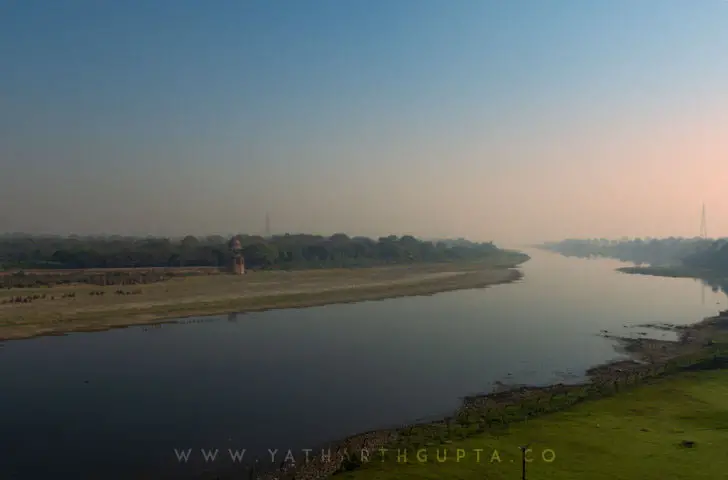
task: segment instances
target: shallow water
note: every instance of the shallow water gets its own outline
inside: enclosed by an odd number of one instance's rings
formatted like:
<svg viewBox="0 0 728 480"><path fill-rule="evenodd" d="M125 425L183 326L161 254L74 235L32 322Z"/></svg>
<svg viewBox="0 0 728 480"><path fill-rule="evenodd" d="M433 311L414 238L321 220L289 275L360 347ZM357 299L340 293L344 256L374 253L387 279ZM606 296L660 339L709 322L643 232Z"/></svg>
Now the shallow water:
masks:
<svg viewBox="0 0 728 480"><path fill-rule="evenodd" d="M190 464L204 464L200 449L220 450L218 457L205 463L212 468L228 468L232 463L228 450L247 449L246 460L258 451L269 461L268 449L280 449L275 461L281 462L286 449L314 448L321 442L365 430L441 415L456 409L462 396L490 390L496 381L535 384L579 380L588 367L619 357L613 342L597 335L602 329L614 334L636 334L640 330L656 338L669 338L670 332L625 327L649 323L689 324L725 308L726 298L693 280L629 275L613 271L622 262L568 258L536 250L522 269L525 275L519 283L428 296L211 318L170 324L6 342L0 350L0 460L0 478L63 478L136 478L145 472L155 479L165 474L176 478L196 470ZM180 465L174 451L192 450L189 463Z"/></svg>

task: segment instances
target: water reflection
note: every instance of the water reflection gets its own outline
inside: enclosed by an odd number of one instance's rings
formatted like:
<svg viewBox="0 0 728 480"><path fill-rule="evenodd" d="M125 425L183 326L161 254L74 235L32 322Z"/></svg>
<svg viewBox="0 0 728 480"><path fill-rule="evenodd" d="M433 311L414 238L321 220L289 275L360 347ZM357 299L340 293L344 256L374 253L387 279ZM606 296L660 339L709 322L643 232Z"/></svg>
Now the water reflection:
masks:
<svg viewBox="0 0 728 480"><path fill-rule="evenodd" d="M702 278L698 280L701 282L701 289L703 297L703 304L705 300L704 301L705 288L708 287L714 293L721 293L728 297L728 279L724 278L717 279L715 278ZM722 302L718 299L715 304L721 304Z"/></svg>
<svg viewBox="0 0 728 480"><path fill-rule="evenodd" d="M450 413L463 397L505 384L539 384L579 380L588 367L615 358L614 343L597 335L604 328L617 335L630 331L628 326L660 322L684 325L716 313L716 301L724 302L725 285L715 282L701 285L702 306L695 294L694 280L616 274L620 261L570 259L544 252L529 252L533 259L523 266L524 279L516 284L437 295L303 309L185 319L173 324L7 342L0 355L0 459L0 478L45 479L49 466L63 478L139 478L138 471L177 468L174 448L234 448L267 454L267 449L311 448L320 442L375 428ZM188 471L172 470L175 479Z"/></svg>

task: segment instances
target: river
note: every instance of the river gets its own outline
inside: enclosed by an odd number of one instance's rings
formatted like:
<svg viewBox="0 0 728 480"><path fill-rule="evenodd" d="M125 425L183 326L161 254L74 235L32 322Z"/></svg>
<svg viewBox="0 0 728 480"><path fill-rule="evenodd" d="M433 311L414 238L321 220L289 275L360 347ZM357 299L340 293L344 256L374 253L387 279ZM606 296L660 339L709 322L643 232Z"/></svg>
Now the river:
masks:
<svg viewBox="0 0 728 480"><path fill-rule="evenodd" d="M226 469L232 463L227 449L267 454L265 450L314 448L322 442L362 431L445 414L458 407L461 396L490 390L494 382L539 384L578 381L588 367L620 357L612 342L598 335L601 329L620 334L636 331L625 326L656 322L690 324L725 308L725 295L711 291L695 280L636 276L613 271L624 264L616 261L569 258L546 252L528 251L532 259L521 267L525 277L519 282L482 289L360 303L189 320L157 327L142 327L6 342L0 348L0 477L9 479L62 478L148 478L179 477L193 472L192 462L180 464L175 453L192 449L191 457L202 457L200 449L220 450L219 456L207 466ZM659 339L670 334L651 331Z"/></svg>

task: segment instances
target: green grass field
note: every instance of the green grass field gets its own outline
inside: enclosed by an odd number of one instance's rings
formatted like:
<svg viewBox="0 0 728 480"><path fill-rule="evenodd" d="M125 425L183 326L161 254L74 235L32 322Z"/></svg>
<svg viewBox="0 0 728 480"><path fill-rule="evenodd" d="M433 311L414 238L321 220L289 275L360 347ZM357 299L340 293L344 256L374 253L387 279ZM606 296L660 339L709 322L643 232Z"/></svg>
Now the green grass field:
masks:
<svg viewBox="0 0 728 480"><path fill-rule="evenodd" d="M369 461L357 470L340 473L335 477L361 480L376 479L471 479L516 480L521 478L521 460L520 445L531 444L526 478L533 480L548 479L570 480L627 479L633 480L702 479L728 478L728 370L716 370L681 374L657 380L611 397L582 403L565 411L510 425L508 429L498 433L488 433L437 446L414 446L408 449L406 465L401 457L398 464L395 451L387 454L383 462L381 452L371 452ZM427 450L427 462L417 461L417 448ZM691 446L684 445L684 441L695 443ZM478 460L476 449L482 450Z"/></svg>

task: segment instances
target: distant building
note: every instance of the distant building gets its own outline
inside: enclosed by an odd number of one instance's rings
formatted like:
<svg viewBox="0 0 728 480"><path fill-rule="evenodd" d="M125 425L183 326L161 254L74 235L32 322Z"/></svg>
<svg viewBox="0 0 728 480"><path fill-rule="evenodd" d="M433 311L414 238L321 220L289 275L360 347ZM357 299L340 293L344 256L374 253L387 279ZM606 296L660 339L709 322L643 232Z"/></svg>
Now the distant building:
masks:
<svg viewBox="0 0 728 480"><path fill-rule="evenodd" d="M245 274L245 269L244 258L242 254L242 247L239 238L233 237L230 241L228 245L231 253L232 261L232 273L237 275L241 275Z"/></svg>

